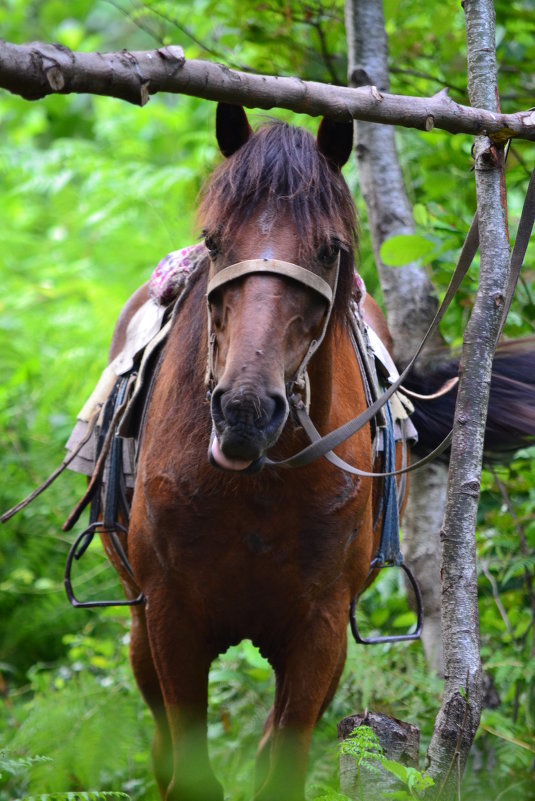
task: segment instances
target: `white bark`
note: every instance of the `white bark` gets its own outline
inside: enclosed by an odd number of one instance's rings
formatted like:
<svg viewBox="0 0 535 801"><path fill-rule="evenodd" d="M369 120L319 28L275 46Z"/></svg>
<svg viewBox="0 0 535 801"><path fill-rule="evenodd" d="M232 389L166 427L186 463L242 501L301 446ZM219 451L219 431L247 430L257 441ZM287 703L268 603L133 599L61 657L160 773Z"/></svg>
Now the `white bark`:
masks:
<svg viewBox="0 0 535 801"><path fill-rule="evenodd" d="M476 517L479 499L482 454L492 362L506 294L509 270L509 249L502 149L495 148L487 137L479 137L475 145L475 174L479 221L481 260L479 284L472 314L463 339L462 365L455 417L444 528L442 533L443 551L443 585L442 589L445 673L446 678L443 699L427 755L430 773L440 781L443 800L454 799L457 794L457 784L479 724L482 698L477 591L475 535ZM494 7L491 0L465 0L470 102L483 105L493 111L497 111L497 98Z"/></svg>

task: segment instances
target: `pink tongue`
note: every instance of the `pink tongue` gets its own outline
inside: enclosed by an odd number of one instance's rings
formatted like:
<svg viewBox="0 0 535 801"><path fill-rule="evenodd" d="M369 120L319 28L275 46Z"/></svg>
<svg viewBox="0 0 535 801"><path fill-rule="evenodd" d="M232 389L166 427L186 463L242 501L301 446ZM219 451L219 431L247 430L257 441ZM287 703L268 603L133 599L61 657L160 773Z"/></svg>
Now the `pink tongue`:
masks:
<svg viewBox="0 0 535 801"><path fill-rule="evenodd" d="M252 461L233 459L228 459L221 451L217 438L214 438L212 446L212 456L215 462L221 467L228 470L239 471L244 470L251 465Z"/></svg>

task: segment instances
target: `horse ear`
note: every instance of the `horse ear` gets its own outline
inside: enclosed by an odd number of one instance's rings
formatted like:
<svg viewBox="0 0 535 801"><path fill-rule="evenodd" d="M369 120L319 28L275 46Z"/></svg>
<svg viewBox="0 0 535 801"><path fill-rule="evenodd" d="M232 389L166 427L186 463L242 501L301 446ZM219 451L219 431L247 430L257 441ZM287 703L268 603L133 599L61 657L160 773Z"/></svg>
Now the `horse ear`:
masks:
<svg viewBox="0 0 535 801"><path fill-rule="evenodd" d="M338 122L325 117L321 121L318 131L317 138L318 150L339 170L348 160L353 148L353 121L347 122Z"/></svg>
<svg viewBox="0 0 535 801"><path fill-rule="evenodd" d="M249 124L244 109L240 106L223 103L218 103L216 114L216 136L221 153L226 157L230 156L246 143L252 134L252 130Z"/></svg>

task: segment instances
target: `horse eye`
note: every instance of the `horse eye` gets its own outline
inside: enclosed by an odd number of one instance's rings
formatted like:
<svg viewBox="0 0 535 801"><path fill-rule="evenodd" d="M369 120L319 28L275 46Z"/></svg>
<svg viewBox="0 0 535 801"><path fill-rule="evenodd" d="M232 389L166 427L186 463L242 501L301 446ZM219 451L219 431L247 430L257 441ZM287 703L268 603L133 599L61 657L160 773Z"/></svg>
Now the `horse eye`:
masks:
<svg viewBox="0 0 535 801"><path fill-rule="evenodd" d="M318 251L318 261L326 268L333 266L341 250L340 245L335 239L331 241L323 244Z"/></svg>
<svg viewBox="0 0 535 801"><path fill-rule="evenodd" d="M215 258L219 253L219 244L216 238L210 235L206 235L204 242L209 254L210 258Z"/></svg>

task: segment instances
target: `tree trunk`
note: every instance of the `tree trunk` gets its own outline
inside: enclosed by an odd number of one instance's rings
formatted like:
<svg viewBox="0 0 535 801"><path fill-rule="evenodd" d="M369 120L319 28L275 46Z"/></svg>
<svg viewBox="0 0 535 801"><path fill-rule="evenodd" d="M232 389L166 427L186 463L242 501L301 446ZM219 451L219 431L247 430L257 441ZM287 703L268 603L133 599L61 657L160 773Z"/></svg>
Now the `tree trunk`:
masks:
<svg viewBox="0 0 535 801"><path fill-rule="evenodd" d="M364 725L372 729L381 746L385 758L409 766L418 768L419 758L420 730L413 725L385 714L366 711L366 714L352 715L341 720L338 725L338 737L341 742L350 735L355 728ZM353 756L340 754L340 789L343 794L356 801L376 801L388 792L393 793L403 789L401 782L378 762L374 762L374 771L358 766Z"/></svg>
<svg viewBox="0 0 535 801"><path fill-rule="evenodd" d="M443 584L442 588L445 677L444 695L427 756L429 771L440 788L442 799L454 799L458 793L457 787L480 720L482 691L478 616L475 535L476 517L479 498L482 454L492 363L506 295L509 272L509 249L504 174L503 150L494 147L487 137L479 137L475 144L475 171L480 237L481 260L479 284L472 313L464 335L460 379L454 426L444 527L442 534L443 552ZM468 83L471 103L497 111L497 98L494 6L490 0L464 0L467 27Z"/></svg>
<svg viewBox="0 0 535 801"><path fill-rule="evenodd" d="M396 362L402 366L407 363L419 344L436 311L436 301L431 283L424 269L413 263L393 270L381 262L379 251L383 242L391 236L414 233L412 210L405 188L396 149L394 127L358 121L355 125L355 143L360 185L366 205L375 258L383 291L389 326L394 338ZM414 569L421 587L425 612L423 643L428 664L438 672L442 672L442 657L440 611L440 529L442 524L447 476L447 468L439 463L411 474L409 499L404 521L403 549L406 560ZM387 39L384 24L382 0L346 0L346 28L348 44L348 78L352 85L373 84L382 92L389 90Z"/></svg>

